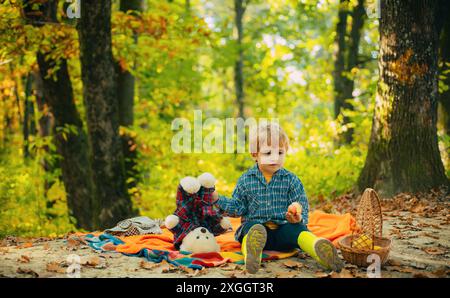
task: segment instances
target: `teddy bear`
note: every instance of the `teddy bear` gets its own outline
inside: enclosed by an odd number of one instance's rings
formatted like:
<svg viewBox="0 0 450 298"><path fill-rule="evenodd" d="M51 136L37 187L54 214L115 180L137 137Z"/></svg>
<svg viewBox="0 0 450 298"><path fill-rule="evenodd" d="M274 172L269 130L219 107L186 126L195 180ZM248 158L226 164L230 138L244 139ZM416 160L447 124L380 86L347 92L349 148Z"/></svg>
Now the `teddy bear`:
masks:
<svg viewBox="0 0 450 298"><path fill-rule="evenodd" d="M220 251L220 247L217 242L213 234L210 233L206 228L202 227L198 227L190 232L184 237L180 246L180 251L186 251L194 253L201 253L218 252Z"/></svg>
<svg viewBox="0 0 450 298"><path fill-rule="evenodd" d="M231 224L228 218L223 216L223 212L212 202L212 195L215 190L215 177L209 173L204 173L196 178L190 176L182 178L177 189L176 202L176 209L174 213L168 216L165 220L165 226L174 234L174 245L176 249L180 249L183 243L183 249L195 253L200 251L207 252L198 245L192 242L205 238L199 242L212 239L216 244L212 244L207 246L212 251L216 251L217 243L214 237L205 236L209 234L215 236L222 234L231 229Z"/></svg>

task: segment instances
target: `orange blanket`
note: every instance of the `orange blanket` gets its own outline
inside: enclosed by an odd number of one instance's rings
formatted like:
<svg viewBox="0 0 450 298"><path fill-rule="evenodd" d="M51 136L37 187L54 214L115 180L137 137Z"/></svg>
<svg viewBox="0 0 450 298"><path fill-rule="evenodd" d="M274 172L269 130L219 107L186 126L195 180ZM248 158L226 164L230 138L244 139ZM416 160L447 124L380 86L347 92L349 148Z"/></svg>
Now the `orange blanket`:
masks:
<svg viewBox="0 0 450 298"><path fill-rule="evenodd" d="M341 237L351 233L351 228L355 223L355 219L348 213L343 215L331 214L327 214L321 211L317 210L310 214L308 228L317 236L326 238L333 242L336 246L338 241ZM116 246L115 251L130 254L136 254L144 248L171 251L175 250L173 243L173 234L168 230L163 228L163 234L153 235L140 235L136 236L118 237L126 243ZM221 254L225 257L229 257L228 252L240 252L240 242L235 241L234 237L234 233L240 224L240 218L231 218L233 231L216 237L218 243L221 247Z"/></svg>

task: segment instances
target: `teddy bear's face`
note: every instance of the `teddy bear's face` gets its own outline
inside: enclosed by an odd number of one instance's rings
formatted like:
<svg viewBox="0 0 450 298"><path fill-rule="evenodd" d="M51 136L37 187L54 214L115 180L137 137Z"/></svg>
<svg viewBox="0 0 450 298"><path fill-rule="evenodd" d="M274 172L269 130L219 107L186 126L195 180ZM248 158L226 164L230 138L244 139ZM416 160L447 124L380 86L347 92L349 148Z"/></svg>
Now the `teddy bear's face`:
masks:
<svg viewBox="0 0 450 298"><path fill-rule="evenodd" d="M220 248L216 241L214 235L210 233L207 229L202 227L198 227L186 235L182 242L181 247L180 245L180 250L187 251L194 253L220 252Z"/></svg>

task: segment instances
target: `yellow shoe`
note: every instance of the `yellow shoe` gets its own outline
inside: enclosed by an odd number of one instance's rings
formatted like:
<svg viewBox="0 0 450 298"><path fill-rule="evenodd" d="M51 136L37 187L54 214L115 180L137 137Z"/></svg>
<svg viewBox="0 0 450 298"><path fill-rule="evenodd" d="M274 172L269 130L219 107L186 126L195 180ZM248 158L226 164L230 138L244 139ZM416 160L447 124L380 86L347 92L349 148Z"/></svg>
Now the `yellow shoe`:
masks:
<svg viewBox="0 0 450 298"><path fill-rule="evenodd" d="M329 270L332 270L336 272L340 272L344 265L342 261L339 257L336 249L332 243L328 240L324 238L320 238L316 236L313 233L306 231L300 233L298 240L299 247L315 260L322 266Z"/></svg>
<svg viewBox="0 0 450 298"><path fill-rule="evenodd" d="M248 232L244 237L242 243L242 249L244 257L246 270L250 273L253 274L257 272L260 266L262 256L262 252L267 240L267 232L263 225L257 224L252 226Z"/></svg>
<svg viewBox="0 0 450 298"><path fill-rule="evenodd" d="M340 272L344 265L342 261L339 257L336 249L334 245L328 240L324 238L320 238L315 242L314 247L315 252L319 259L319 263L327 269L332 270L336 272Z"/></svg>

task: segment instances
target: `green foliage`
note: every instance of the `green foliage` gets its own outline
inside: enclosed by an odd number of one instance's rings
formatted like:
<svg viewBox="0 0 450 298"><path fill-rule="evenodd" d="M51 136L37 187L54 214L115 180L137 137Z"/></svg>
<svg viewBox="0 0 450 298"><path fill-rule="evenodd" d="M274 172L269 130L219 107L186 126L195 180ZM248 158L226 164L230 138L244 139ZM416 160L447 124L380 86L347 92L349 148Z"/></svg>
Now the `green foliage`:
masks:
<svg viewBox="0 0 450 298"><path fill-rule="evenodd" d="M184 1L145 0L147 8L144 13L125 13L118 11L117 0L113 6L112 23L113 53L121 71L128 70L135 78L134 126L120 129L136 140L138 178L129 190L134 204L141 214L154 218L163 218L174 210L176 190L180 178L210 172L218 178L217 187L219 193L230 196L240 175L254 164L250 154L216 153L174 153L170 145L175 132L170 128L174 118L183 117L193 123L193 110L202 110L203 118L216 117L221 121L238 115L234 85L234 66L239 52L234 21L233 0L191 0L191 11L186 11ZM290 148L285 166L302 180L311 203L322 197L329 199L352 190L364 163L371 129L373 104L378 77L376 61L378 37L378 20L367 18L359 50L360 64L345 75L355 80L354 99L350 101L354 109L345 111L337 119L333 119L333 83L332 79L335 30L339 1L251 0L244 16L244 37L241 44L244 54L244 68L245 112L247 117L264 118L277 118L290 137ZM31 135L28 141L31 157L23 159L23 101L25 92L22 82L29 72L36 69L36 51L45 52L48 58L67 59L76 105L86 127L77 32L74 26L49 24L38 28L25 23L13 1L3 1L0 5L0 132L0 237L11 234L28 236L45 235L57 236L74 230L73 219L68 214L66 196L58 164L62 157L57 154L52 136ZM448 158L449 137L439 130L440 147L448 175L450 170ZM350 128L354 129L353 144L338 146L338 135ZM38 109L35 93L30 99L34 103L36 123L48 110ZM66 136L77 131L71 126L57 127L55 132ZM342 125L343 115L350 117L350 124ZM57 65L46 75L53 76ZM43 163L53 169L45 172ZM441 92L449 87L440 83ZM211 130L205 127L204 134Z"/></svg>
<svg viewBox="0 0 450 298"><path fill-rule="evenodd" d="M17 157L16 152L10 152L6 154L2 153L0 161L0 238L8 235L25 236L30 236L45 235L51 237L61 236L71 231L75 231L75 228L71 222L68 214L65 191L62 183L58 180L52 184L46 193L44 189L43 178L43 170L40 162L35 162L28 164L24 163L22 159ZM48 202L52 202L52 206L48 208Z"/></svg>

